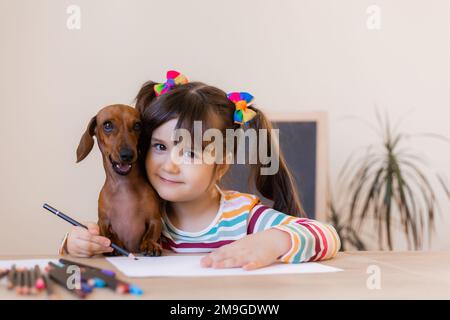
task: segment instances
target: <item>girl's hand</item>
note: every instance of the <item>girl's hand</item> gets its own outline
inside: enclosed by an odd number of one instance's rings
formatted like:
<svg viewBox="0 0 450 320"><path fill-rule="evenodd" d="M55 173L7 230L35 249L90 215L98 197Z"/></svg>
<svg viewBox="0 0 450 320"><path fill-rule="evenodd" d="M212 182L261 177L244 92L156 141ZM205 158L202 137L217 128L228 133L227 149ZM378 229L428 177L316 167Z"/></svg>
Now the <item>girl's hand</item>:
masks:
<svg viewBox="0 0 450 320"><path fill-rule="evenodd" d="M87 229L80 227L73 227L70 232L67 239L67 252L71 255L77 257L91 257L94 255L110 252L114 250L110 245L111 243L109 239L98 235L100 234L98 225L94 223L88 223L85 225L89 228Z"/></svg>
<svg viewBox="0 0 450 320"><path fill-rule="evenodd" d="M270 229L261 232L249 235L244 238L223 246L215 250L201 259L201 267L224 268L228 268L241 267L246 270L251 270L267 266L275 262L277 258L285 254L289 250L291 245L290 236L286 232L274 229Z"/></svg>

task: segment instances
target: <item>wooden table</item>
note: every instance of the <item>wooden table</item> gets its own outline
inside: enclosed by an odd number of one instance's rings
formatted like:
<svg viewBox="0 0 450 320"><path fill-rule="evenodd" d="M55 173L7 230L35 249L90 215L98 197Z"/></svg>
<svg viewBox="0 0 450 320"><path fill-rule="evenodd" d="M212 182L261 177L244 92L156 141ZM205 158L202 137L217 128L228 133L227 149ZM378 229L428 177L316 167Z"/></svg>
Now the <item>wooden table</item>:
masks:
<svg viewBox="0 0 450 320"><path fill-rule="evenodd" d="M334 273L238 277L228 276L224 277L184 278L126 278L118 271L118 276L125 281L139 285L144 291L144 295L140 297L116 294L106 289L95 289L88 299L208 299L248 299L252 300L265 299L450 299L450 252L351 252L339 253L336 258L321 263L340 268L345 271ZM103 258L81 259L71 259L109 269L116 269ZM3 284L0 289L0 299L34 299L28 296L18 296L12 292L7 290ZM57 256L0 256L1 260L20 259L51 258L60 258ZM373 270L380 272L380 289L370 288L371 280L367 285L369 278L374 276ZM57 289L63 299L74 299L73 295L61 288ZM38 299L46 299L46 294L40 294Z"/></svg>

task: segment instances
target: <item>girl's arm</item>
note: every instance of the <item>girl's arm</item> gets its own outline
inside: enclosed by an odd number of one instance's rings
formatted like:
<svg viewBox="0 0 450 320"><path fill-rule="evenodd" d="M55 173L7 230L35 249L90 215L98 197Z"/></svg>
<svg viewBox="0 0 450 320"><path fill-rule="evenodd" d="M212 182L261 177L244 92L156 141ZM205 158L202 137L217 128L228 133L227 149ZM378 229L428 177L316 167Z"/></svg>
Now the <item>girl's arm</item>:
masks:
<svg viewBox="0 0 450 320"><path fill-rule="evenodd" d="M279 230L287 233L290 237L291 244L289 249L285 254L277 259L286 263L298 263L310 261L318 261L333 258L337 253L340 248L340 240L338 235L333 226L311 219L294 217L280 212L262 205L258 205L253 208L250 214L248 230L247 234L252 234L271 229Z"/></svg>
<svg viewBox="0 0 450 320"><path fill-rule="evenodd" d="M251 210L248 221L247 236L217 249L201 259L202 267L225 268L241 267L246 270L251 270L270 265L278 260L287 263L296 263L329 259L335 256L340 247L340 239L332 226L310 219L293 217L261 205L257 205Z"/></svg>

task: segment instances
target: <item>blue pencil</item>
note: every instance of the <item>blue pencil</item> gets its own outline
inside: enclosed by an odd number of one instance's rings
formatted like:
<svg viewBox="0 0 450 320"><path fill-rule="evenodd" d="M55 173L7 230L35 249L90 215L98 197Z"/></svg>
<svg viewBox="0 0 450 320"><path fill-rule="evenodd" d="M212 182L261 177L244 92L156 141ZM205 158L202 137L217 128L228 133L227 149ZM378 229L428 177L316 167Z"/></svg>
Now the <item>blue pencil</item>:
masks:
<svg viewBox="0 0 450 320"><path fill-rule="evenodd" d="M56 209L45 203L42 208L44 208L66 221L75 226L84 227L82 228L89 229L84 225L69 217L63 213ZM113 243L111 243L111 247L115 249L115 250L128 257L135 260L139 260L133 254L122 248Z"/></svg>

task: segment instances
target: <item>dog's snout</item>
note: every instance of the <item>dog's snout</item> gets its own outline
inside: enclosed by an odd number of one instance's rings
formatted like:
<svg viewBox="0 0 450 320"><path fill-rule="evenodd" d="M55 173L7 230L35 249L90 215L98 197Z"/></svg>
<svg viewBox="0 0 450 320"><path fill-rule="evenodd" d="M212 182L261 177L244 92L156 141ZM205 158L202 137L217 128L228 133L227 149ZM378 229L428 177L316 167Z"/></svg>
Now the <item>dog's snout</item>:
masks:
<svg viewBox="0 0 450 320"><path fill-rule="evenodd" d="M132 160L134 156L134 152L131 149L127 148L121 148L119 153L121 161L126 162L128 162Z"/></svg>

